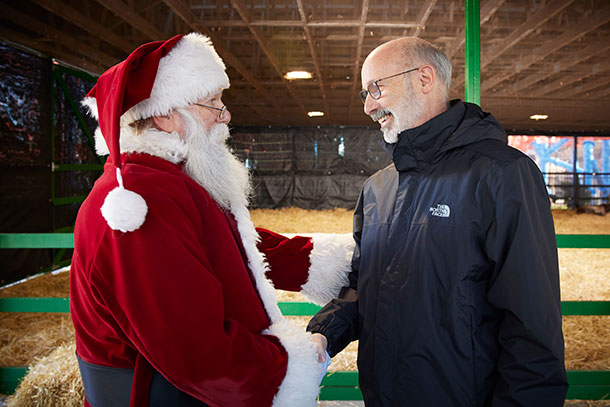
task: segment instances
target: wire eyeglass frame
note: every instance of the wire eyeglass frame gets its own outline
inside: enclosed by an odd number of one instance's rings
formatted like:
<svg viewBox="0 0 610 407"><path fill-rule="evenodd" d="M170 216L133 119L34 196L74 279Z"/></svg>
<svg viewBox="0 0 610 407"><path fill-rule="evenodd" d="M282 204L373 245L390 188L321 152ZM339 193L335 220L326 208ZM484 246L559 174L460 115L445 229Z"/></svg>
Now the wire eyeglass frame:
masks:
<svg viewBox="0 0 610 407"><path fill-rule="evenodd" d="M226 104L221 107L223 108L219 108L212 106L199 103L192 103L195 105L211 109L219 111L218 118L220 120L222 120L224 115L227 110Z"/></svg>
<svg viewBox="0 0 610 407"><path fill-rule="evenodd" d="M367 89L362 89L359 93L360 98L363 104L365 104L367 96L370 95L373 99L378 100L381 96L381 91L379 87L378 82L388 79L414 71L418 70L422 67L417 67L382 78L379 79L372 82L367 85Z"/></svg>

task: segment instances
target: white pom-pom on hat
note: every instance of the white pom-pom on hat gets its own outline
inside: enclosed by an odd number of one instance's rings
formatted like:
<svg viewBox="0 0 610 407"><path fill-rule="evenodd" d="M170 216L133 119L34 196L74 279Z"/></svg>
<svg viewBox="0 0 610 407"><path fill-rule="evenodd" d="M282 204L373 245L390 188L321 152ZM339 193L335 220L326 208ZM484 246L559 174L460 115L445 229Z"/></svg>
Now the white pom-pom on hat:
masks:
<svg viewBox="0 0 610 407"><path fill-rule="evenodd" d="M123 232L131 232L140 228L144 222L148 209L147 205L142 196L133 191L128 190L124 188L120 171L117 167L117 179L119 186L115 188L107 195L101 208L101 212L111 229Z"/></svg>

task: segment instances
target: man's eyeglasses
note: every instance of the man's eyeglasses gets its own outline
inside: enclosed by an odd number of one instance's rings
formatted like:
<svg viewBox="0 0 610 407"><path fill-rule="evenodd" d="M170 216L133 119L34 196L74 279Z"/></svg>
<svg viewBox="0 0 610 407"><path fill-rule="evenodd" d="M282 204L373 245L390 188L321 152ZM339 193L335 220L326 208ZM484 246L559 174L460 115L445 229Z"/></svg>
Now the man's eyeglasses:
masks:
<svg viewBox="0 0 610 407"><path fill-rule="evenodd" d="M366 99L369 94L373 99L378 100L381 96L381 91L379 87L378 82L388 79L420 69L418 67L401 72L387 77L382 78L372 82L368 85L366 90L364 89L359 92L359 95L363 103L366 103Z"/></svg>
<svg viewBox="0 0 610 407"><path fill-rule="evenodd" d="M226 105L221 108L218 108L213 106L197 103L192 103L195 105L219 111L218 118L220 120L222 120L227 109Z"/></svg>

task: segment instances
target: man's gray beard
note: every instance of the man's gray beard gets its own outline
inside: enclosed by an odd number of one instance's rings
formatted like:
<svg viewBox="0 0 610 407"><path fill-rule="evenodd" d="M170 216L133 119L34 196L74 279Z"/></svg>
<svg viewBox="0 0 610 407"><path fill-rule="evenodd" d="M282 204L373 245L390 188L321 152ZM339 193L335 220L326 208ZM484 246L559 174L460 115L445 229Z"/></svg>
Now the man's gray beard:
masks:
<svg viewBox="0 0 610 407"><path fill-rule="evenodd" d="M184 120L184 138L188 148L187 156L184 166L184 172L201 185L211 196L219 206L228 211L241 206L247 206L251 188L249 172L240 160L233 155L226 143L226 141L230 135L227 125L223 123L214 125L208 132L199 118L185 109L177 109Z"/></svg>
<svg viewBox="0 0 610 407"><path fill-rule="evenodd" d="M394 123L390 128L382 128L384 140L388 143L392 144L397 143L399 134L403 131L416 127L415 122L416 124L424 109L422 101L415 96L412 84L407 81L407 96L402 98L398 104L386 110L391 112L394 118Z"/></svg>

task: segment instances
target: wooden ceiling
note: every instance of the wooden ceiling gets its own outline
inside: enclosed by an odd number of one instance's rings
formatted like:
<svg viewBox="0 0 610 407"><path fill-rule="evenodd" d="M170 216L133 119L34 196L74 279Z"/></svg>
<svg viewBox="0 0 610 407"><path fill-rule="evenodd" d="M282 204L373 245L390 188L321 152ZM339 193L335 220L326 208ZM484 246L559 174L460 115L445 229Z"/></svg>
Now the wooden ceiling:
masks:
<svg viewBox="0 0 610 407"><path fill-rule="evenodd" d="M418 36L440 46L450 57L454 67L452 97L464 98L464 0L63 0L0 0L2 7L0 37L97 74L123 59L140 44L198 30L211 37L217 50L227 65L231 86L224 99L232 112L234 125L374 125L364 113L357 94L361 87L359 75L362 61L371 50L385 41L402 36ZM484 109L493 113L506 128L570 131L610 131L610 2L606 0L482 0L481 5L481 103ZM288 70L303 69L312 72L313 80L287 81L283 76ZM306 113L312 110L324 111L325 117L311 119ZM533 114L548 114L548 120L535 122L528 117Z"/></svg>

